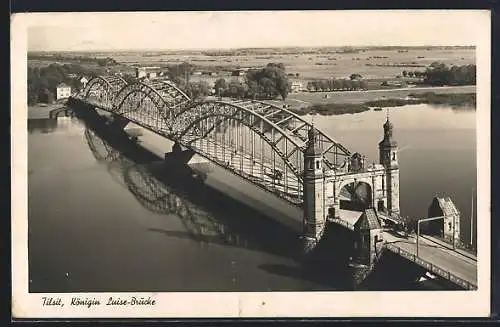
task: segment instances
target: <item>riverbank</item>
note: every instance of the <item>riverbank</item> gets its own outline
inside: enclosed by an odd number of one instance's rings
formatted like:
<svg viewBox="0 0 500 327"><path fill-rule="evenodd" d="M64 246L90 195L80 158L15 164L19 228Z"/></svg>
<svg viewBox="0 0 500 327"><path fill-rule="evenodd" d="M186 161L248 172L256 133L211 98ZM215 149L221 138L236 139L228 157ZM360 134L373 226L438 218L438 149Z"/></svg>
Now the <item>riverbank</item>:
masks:
<svg viewBox="0 0 500 327"><path fill-rule="evenodd" d="M379 100L365 102L365 105L372 107L390 107L403 106L409 104L417 104L446 105L454 107L470 107L475 109L476 103L476 93L450 94L437 94L433 92L428 92L423 94L413 93L409 94L407 98L402 99L398 98L383 99Z"/></svg>
<svg viewBox="0 0 500 327"><path fill-rule="evenodd" d="M352 114L367 111L374 107L377 110L381 110L381 107L395 107L416 104L445 105L456 109L475 110L476 104L476 93L456 93L440 94L432 92L424 93L411 93L405 98L388 98L369 101L362 103L328 103L311 105L298 108L291 108L292 111L300 115L314 114L325 115L331 115Z"/></svg>
<svg viewBox="0 0 500 327"><path fill-rule="evenodd" d="M53 104L39 104L31 106L28 106L28 110L27 115L28 119L45 119L50 117L50 113L51 111L65 106L65 103L55 103Z"/></svg>
<svg viewBox="0 0 500 327"><path fill-rule="evenodd" d="M377 90L357 91L343 91L321 92L312 92L290 93L286 99L285 103L294 107L298 107L311 105L334 103L351 104L362 104L368 101L372 101L385 98L405 98L412 94L422 94L430 92L438 94L451 94L476 93L476 85L471 85L469 86L456 86L434 87L422 87L404 88ZM275 101L279 102L283 105L283 101Z"/></svg>

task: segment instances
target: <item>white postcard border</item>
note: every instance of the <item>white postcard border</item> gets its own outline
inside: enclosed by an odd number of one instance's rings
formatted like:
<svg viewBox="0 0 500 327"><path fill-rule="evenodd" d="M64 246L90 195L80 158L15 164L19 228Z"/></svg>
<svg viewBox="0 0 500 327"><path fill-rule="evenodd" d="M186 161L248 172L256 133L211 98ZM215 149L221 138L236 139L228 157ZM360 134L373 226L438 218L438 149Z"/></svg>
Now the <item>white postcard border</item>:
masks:
<svg viewBox="0 0 500 327"><path fill-rule="evenodd" d="M471 11L471 20L466 24L482 24L484 32L477 35L477 150L478 282L478 291L328 292L206 293L185 292L181 293L88 293L50 294L28 293L28 264L27 181L27 106L26 102L27 48L27 29L34 15L54 15L54 18L70 15L78 15L78 13L56 14L14 14L11 18L11 83L12 95L11 116L12 218L12 314L14 318L156 318L235 317L456 317L488 316L490 308L490 113L490 42L490 11ZM153 298L157 304L141 306L104 306L110 296L123 298L132 296ZM69 305L72 297L99 299L102 305L86 307L76 307ZM65 306L42 306L43 296L61 298ZM108 15L120 15L120 13L108 13Z"/></svg>

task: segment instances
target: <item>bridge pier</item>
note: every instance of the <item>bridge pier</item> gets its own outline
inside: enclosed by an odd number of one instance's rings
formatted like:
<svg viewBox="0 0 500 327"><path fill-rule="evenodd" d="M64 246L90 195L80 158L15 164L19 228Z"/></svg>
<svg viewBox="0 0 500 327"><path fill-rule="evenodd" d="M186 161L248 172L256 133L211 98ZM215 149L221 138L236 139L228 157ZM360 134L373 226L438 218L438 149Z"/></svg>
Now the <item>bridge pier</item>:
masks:
<svg viewBox="0 0 500 327"><path fill-rule="evenodd" d="M71 110L76 117L86 119L94 119L94 120L99 117L100 117L95 107L78 99L71 97L66 102L67 106L71 108Z"/></svg>
<svg viewBox="0 0 500 327"><path fill-rule="evenodd" d="M172 147L172 152L166 153L164 159L166 164L177 166L175 165L180 165L184 166L188 164L188 163L195 154L195 152L191 150L188 149L184 150L180 144L181 143L175 142L173 146Z"/></svg>
<svg viewBox="0 0 500 327"><path fill-rule="evenodd" d="M128 119L118 115L114 114L112 114L112 119L111 117L110 125L119 129L122 130L128 125L129 121Z"/></svg>

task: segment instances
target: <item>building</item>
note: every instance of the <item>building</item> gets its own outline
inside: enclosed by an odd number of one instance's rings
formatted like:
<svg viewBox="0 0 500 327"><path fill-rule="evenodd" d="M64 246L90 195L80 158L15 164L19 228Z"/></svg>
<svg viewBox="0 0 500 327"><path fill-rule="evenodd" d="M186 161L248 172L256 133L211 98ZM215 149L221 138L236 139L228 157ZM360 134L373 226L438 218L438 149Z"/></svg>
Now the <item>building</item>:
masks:
<svg viewBox="0 0 500 327"><path fill-rule="evenodd" d="M68 98L71 96L71 86L70 86L65 83L60 83L56 88L56 100Z"/></svg>
<svg viewBox="0 0 500 327"><path fill-rule="evenodd" d="M163 75L162 69L159 67L137 67L136 70L136 78L140 79L144 78L153 79L157 78L159 76Z"/></svg>
<svg viewBox="0 0 500 327"><path fill-rule="evenodd" d="M448 242L457 244L460 239L460 213L450 198L451 197L441 197L435 196L428 210L428 217L438 217L443 216L444 218L433 221L429 221L425 228L426 233L438 236L443 238Z"/></svg>
<svg viewBox="0 0 500 327"><path fill-rule="evenodd" d="M376 261L378 256L381 252L381 248L383 240L382 232L383 230L375 209L371 208L365 210L361 216L354 225L354 231L356 232L354 242L354 254L353 258L355 263L369 266Z"/></svg>
<svg viewBox="0 0 500 327"><path fill-rule="evenodd" d="M290 87L291 85L291 92L294 93L300 92L304 90L304 86L302 82L298 81L292 81Z"/></svg>

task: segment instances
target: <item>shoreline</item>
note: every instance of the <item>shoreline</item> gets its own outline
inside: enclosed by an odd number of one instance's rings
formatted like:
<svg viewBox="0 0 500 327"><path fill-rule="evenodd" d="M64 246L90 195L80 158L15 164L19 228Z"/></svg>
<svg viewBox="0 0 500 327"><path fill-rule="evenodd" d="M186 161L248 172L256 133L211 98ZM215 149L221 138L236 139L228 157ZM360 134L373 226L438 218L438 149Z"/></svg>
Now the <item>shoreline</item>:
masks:
<svg viewBox="0 0 500 327"><path fill-rule="evenodd" d="M455 109L462 108L465 110L476 110L476 93L454 93L446 94L430 92L424 93L411 93L405 98L389 98L367 101L360 103L340 103L336 102L326 103L320 103L298 108L291 108L290 110L299 115L316 114L328 116L329 115L353 114L373 110L379 111L386 107L399 107L407 105L428 104L438 106L450 106Z"/></svg>

